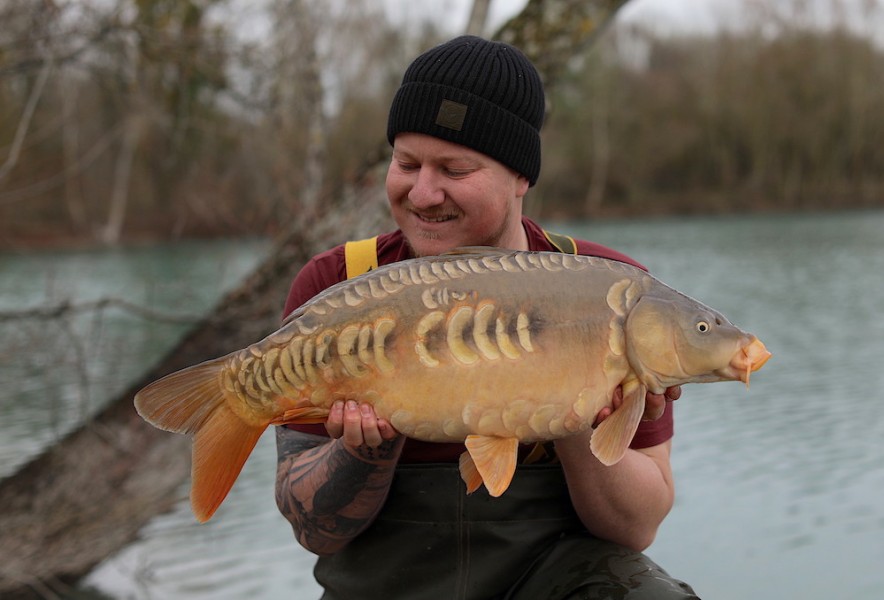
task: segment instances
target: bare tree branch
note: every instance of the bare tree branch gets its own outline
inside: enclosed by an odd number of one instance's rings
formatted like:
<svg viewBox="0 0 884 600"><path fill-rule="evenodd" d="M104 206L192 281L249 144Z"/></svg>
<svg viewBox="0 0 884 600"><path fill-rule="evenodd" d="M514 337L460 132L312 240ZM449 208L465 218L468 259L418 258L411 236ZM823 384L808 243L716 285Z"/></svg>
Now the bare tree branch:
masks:
<svg viewBox="0 0 884 600"><path fill-rule="evenodd" d="M43 66L31 91L21 119L18 125L11 147L10 152L5 162L0 168L0 180L4 179L16 165L35 110L53 66L53 60L50 53L46 52Z"/></svg>
<svg viewBox="0 0 884 600"><path fill-rule="evenodd" d="M487 23L487 19L490 7L491 0L473 0L471 11L465 33L472 35L483 36Z"/></svg>
<svg viewBox="0 0 884 600"><path fill-rule="evenodd" d="M520 48L532 61L538 69L548 90L555 85L571 60L586 50L612 21L615 14L629 0L530 0L523 11L504 24L494 37Z"/></svg>
<svg viewBox="0 0 884 600"><path fill-rule="evenodd" d="M80 173L86 169L107 150L122 131L122 123L109 129L93 144L94 145L75 162L65 167L64 171L30 185L20 188L0 193L0 205L11 204L33 197L62 185L67 179Z"/></svg>
<svg viewBox="0 0 884 600"><path fill-rule="evenodd" d="M133 113L125 122L123 135L122 146L115 162L113 187L110 199L110 207L106 225L102 229L100 235L101 239L104 243L113 245L119 242L125 219L129 196L129 185L135 154L141 135L141 117Z"/></svg>
<svg viewBox="0 0 884 600"><path fill-rule="evenodd" d="M132 408L132 394L150 380L213 356L219 356L271 332L279 323L281 303L294 275L309 257L343 240L364 237L389 225L389 215L381 186L365 187L359 190L372 197L357 197L332 207L330 203L320 203L319 211L295 222L279 240L273 254L236 290L226 295L208 322L221 326L197 326L166 357L97 416L0 483L0 588L0 593L21 591L24 573L30 581L74 581L110 553L128 543L150 515L169 508L172 496L189 470L184 459L189 441L182 436L169 436L143 423ZM528 45L530 33L548 32L547 43L555 60L565 62L583 46L572 45L575 39L585 39L596 22L582 20L569 24L568 10L581 17L588 11L574 9L574 4L621 5L626 0L587 2L568 0L531 1L529 8L538 9L541 4L564 21L556 28L536 21L544 16L536 12L519 23L523 42ZM544 42L529 43L533 59L544 56ZM83 486L89 486L89 502L82 502ZM542 64L551 70L556 65L546 61ZM103 435L96 435L97 423Z"/></svg>
<svg viewBox="0 0 884 600"><path fill-rule="evenodd" d="M183 314L172 314L155 310L118 298L109 297L91 301L78 303L66 301L50 306L43 306L14 311L0 311L0 322L15 321L28 319L49 320L66 317L72 314L102 310L109 308L118 308L144 319L153 321L182 324L191 324L204 320L204 316Z"/></svg>

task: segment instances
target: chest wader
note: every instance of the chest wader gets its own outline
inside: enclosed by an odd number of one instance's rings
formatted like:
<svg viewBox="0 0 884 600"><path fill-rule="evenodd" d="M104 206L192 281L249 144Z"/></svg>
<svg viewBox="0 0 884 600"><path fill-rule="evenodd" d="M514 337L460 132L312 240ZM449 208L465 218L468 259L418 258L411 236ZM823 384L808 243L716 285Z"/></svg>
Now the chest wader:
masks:
<svg viewBox="0 0 884 600"><path fill-rule="evenodd" d="M582 528L571 505L561 468L556 465L519 466L509 489L500 498L491 498L483 488L468 496L455 464L407 465L397 467L388 498L382 510L371 526L335 555L319 558L315 570L316 579L325 589L324 600L375 600L379 598L418 600L443 600L502 597L542 552L560 537L563 531L577 531Z"/></svg>
<svg viewBox="0 0 884 600"><path fill-rule="evenodd" d="M658 600L673 598L696 598L687 585L673 579L645 556L589 535L574 511L563 472L559 464L520 464L506 493L492 499L483 487L468 496L456 464L398 464L387 500L375 521L338 553L318 559L314 572L317 581L326 590L321 600L479 600L561 600L575 598L620 598ZM348 243L346 251L348 278L377 267L375 239ZM549 453L552 444L538 445L526 460Z"/></svg>

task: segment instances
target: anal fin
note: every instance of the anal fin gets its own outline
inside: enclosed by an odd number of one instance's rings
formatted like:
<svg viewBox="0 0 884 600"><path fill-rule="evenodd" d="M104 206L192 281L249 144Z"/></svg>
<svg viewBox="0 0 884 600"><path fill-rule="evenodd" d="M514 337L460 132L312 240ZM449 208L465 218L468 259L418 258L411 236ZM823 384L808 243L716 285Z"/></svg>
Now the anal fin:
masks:
<svg viewBox="0 0 884 600"><path fill-rule="evenodd" d="M615 464L623 457L631 442L645 410L645 399L647 387L635 380L623 384L623 403L593 431L590 443L591 450L598 460L608 466Z"/></svg>
<svg viewBox="0 0 884 600"><path fill-rule="evenodd" d="M518 452L518 439L476 435L469 435L465 441L470 461L478 475L479 481L483 482L490 495L496 497L500 496L509 486L515 471ZM462 477L467 484L468 490L478 488L476 474L469 472L469 463L465 473L465 461L462 455L460 466Z"/></svg>
<svg viewBox="0 0 884 600"><path fill-rule="evenodd" d="M466 485L468 495L474 492L482 485L483 480L470 455L469 451L464 451L459 458L459 468L461 476Z"/></svg>

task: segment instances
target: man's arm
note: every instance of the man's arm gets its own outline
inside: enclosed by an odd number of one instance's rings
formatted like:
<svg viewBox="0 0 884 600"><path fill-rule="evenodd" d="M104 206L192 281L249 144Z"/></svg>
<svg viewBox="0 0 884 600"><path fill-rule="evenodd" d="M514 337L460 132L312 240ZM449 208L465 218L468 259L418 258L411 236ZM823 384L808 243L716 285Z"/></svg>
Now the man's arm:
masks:
<svg viewBox="0 0 884 600"><path fill-rule="evenodd" d="M589 532L596 536L639 551L646 549L653 541L659 526L672 507L674 496L674 486L669 458L671 441L652 447L638 450L628 449L621 461L609 467L602 464L589 452L589 434L582 434L559 440L556 444L557 452L566 475L572 502L578 515Z"/></svg>
<svg viewBox="0 0 884 600"><path fill-rule="evenodd" d="M405 438L397 434L390 425L375 418L373 410L368 410L353 403L335 403L327 425L331 438L306 434L283 427L277 427L278 466L276 484L276 500L280 511L292 525L298 540L305 548L317 554L326 555L335 553L370 525L385 501Z"/></svg>
<svg viewBox="0 0 884 600"><path fill-rule="evenodd" d="M556 449L567 479L572 502L579 517L589 532L599 537L639 551L646 549L653 541L659 526L672 507L674 499L674 483L670 460L671 440L644 449L628 449L621 461L611 466L605 466L594 457L590 449L591 431L556 441ZM665 395L648 394L645 418L652 420L661 417L666 401L676 400L681 394L680 386L666 390ZM608 410L600 419L610 415Z"/></svg>

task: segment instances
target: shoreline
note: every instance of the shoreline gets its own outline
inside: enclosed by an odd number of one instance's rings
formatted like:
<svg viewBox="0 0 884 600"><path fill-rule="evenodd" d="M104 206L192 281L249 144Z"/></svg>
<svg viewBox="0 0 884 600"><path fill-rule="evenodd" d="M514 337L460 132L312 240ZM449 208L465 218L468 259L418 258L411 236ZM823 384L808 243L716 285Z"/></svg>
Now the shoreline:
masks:
<svg viewBox="0 0 884 600"><path fill-rule="evenodd" d="M47 230L19 235L0 235L0 255L25 252L69 250L74 251L136 247L160 243L199 241L258 239L274 240L278 238L279 231L253 232L247 234L231 232L175 234L146 230L126 232L117 244L104 243L93 235L71 233L70 231ZM540 216L529 214L534 220L554 226L559 223L576 222L609 222L635 220L658 220L688 218L722 218L751 215L775 217L794 215L830 214L839 213L874 212L884 210L884 205L858 203L840 207L824 206L813 206L802 210L752 207L744 211L722 210L637 210L624 207L603 210L592 216L572 215L562 211L550 210ZM537 213L528 209L525 213Z"/></svg>

